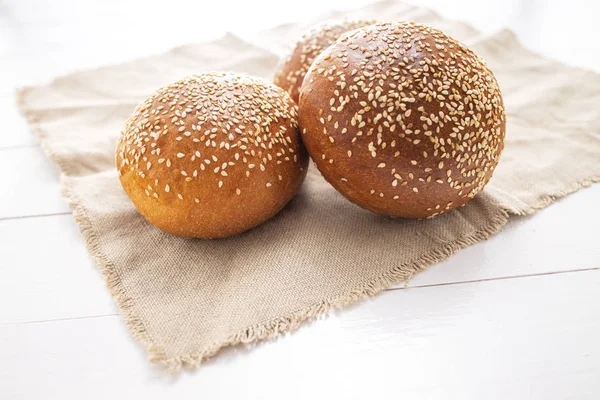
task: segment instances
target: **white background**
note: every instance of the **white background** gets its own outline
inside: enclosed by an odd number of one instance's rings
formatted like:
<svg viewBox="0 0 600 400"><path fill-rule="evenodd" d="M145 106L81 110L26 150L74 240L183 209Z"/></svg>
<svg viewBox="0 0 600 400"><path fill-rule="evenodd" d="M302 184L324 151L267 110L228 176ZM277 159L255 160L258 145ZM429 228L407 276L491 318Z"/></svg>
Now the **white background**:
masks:
<svg viewBox="0 0 600 400"><path fill-rule="evenodd" d="M273 342L228 350L198 369L173 378L148 363L142 349L131 339L98 271L84 249L84 243L59 192L58 171L41 152L14 103L13 92L16 87L43 82L72 70L113 63L167 50L175 45L216 38L228 30L247 36L284 22L309 19L328 10L358 7L368 1L231 1L53 0L0 0L0 199L0 399L214 398L364 398L441 399L600 399L600 210L600 185L584 189L527 218L514 218L498 236L464 250L416 277L407 288L398 287ZM419 3L451 18L467 21L487 33L510 26L526 46L557 60L600 72L599 2L580 0L439 1L427 0Z"/></svg>

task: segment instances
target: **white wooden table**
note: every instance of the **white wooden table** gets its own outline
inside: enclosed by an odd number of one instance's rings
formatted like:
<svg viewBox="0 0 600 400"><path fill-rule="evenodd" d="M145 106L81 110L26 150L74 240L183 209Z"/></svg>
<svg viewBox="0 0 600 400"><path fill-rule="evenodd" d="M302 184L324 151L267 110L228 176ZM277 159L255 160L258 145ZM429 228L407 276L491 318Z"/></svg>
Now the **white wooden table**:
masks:
<svg viewBox="0 0 600 400"><path fill-rule="evenodd" d="M360 398L445 399L600 399L600 184L580 191L529 218L514 218L499 235L465 250L416 277L407 288L397 288L273 342L228 351L195 371L172 378L148 363L142 349L132 340L108 293L100 273L85 251L84 243L65 203L60 198L57 169L46 159L16 108L13 96L15 87L42 82L76 69L113 63L169 49L175 45L218 37L228 30L247 35L293 19L305 19L332 8L351 8L367 3L363 0L303 0L292 8L292 2L242 1L218 0L208 4L196 1L93 0L0 0L0 109L2 124L0 136L0 395L0 399L213 398ZM428 1L420 2L449 17L465 20L488 33L509 25L527 46L557 60L600 71L600 6L594 0Z"/></svg>

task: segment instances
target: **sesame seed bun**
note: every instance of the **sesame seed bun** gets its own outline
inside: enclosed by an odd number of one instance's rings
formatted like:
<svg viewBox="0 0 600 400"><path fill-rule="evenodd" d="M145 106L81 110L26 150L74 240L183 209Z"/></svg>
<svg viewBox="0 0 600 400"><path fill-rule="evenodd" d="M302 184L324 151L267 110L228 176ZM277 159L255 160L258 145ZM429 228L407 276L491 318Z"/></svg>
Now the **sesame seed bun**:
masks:
<svg viewBox="0 0 600 400"><path fill-rule="evenodd" d="M368 21L362 20L347 20L345 21L331 21L310 30L302 35L300 39L295 45L292 52L286 58L282 59L275 72L274 83L288 92L294 101L298 103L299 95L299 91L304 77L316 57L324 50L336 41L345 32L376 23L372 20Z"/></svg>
<svg viewBox="0 0 600 400"><path fill-rule="evenodd" d="M171 234L188 237L207 238L221 238L237 234L261 224L276 214L296 193L306 175L308 156L300 140L297 125L297 107L286 92L276 86L255 78L229 73L208 73L188 77L158 90L142 103L129 118L121 135L116 153L116 162L122 186L139 211L150 223Z"/></svg>
<svg viewBox="0 0 600 400"><path fill-rule="evenodd" d="M506 119L501 93L493 73L473 51L439 30L412 22L376 24L350 32L319 55L304 78L299 101L299 110L302 138L314 162L325 178L343 195L360 206L376 213L397 217L415 218L432 217L464 204L481 191L491 177L503 148Z"/></svg>

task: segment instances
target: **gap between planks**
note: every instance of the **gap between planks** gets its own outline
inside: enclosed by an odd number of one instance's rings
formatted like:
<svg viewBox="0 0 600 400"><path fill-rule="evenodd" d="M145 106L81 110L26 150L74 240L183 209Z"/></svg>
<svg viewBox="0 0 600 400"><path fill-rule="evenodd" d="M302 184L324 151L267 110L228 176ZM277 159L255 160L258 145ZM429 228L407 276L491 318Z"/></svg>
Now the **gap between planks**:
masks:
<svg viewBox="0 0 600 400"><path fill-rule="evenodd" d="M4 146L0 146L0 151L8 150L12 150L24 148L31 148L40 147L39 144L35 143L31 143L33 144L23 144Z"/></svg>
<svg viewBox="0 0 600 400"><path fill-rule="evenodd" d="M596 267L583 268L559 271L553 271L525 274L513 275L501 277L483 278L471 280L464 280L460 281L426 284L412 286L408 285L401 287L396 287L385 289L389 291L413 289L455 285L483 282L502 280L506 280L542 276L562 274L569 273L584 272L600 270L600 266Z"/></svg>
<svg viewBox="0 0 600 400"><path fill-rule="evenodd" d="M7 221L25 219L40 218L57 216L70 215L73 213L70 211L64 211L66 212L61 212L44 214L24 215L5 217L0 217L0 222L5 221Z"/></svg>

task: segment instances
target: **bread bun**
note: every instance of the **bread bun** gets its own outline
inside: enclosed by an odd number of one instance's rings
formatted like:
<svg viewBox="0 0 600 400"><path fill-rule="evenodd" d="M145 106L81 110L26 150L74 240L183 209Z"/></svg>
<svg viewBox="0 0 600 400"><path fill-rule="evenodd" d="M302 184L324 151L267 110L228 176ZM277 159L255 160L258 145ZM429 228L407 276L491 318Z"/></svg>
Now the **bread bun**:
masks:
<svg viewBox="0 0 600 400"><path fill-rule="evenodd" d="M415 218L432 217L464 204L480 192L492 176L502 150L505 133L505 112L498 82L483 60L467 47L436 29L411 22L401 23L380 23L353 31L342 37L315 60L305 78L301 89L299 110L302 138L312 158L323 175L339 192L358 205L376 213L397 217Z"/></svg>
<svg viewBox="0 0 600 400"><path fill-rule="evenodd" d="M324 50L336 41L340 36L346 32L375 23L375 21L351 20L346 21L329 22L311 30L301 36L300 40L296 43L292 53L281 61L276 70L274 79L274 83L288 92L294 101L298 103L299 95L299 90L305 75L315 58Z"/></svg>
<svg viewBox="0 0 600 400"><path fill-rule="evenodd" d="M116 163L123 188L141 213L150 223L171 234L188 237L207 238L219 238L234 235L259 225L273 216L294 196L306 175L308 156L300 141L297 125L297 107L286 92L276 86L255 78L229 73L208 73L188 77L158 90L142 103L129 118L121 135L116 153Z"/></svg>

